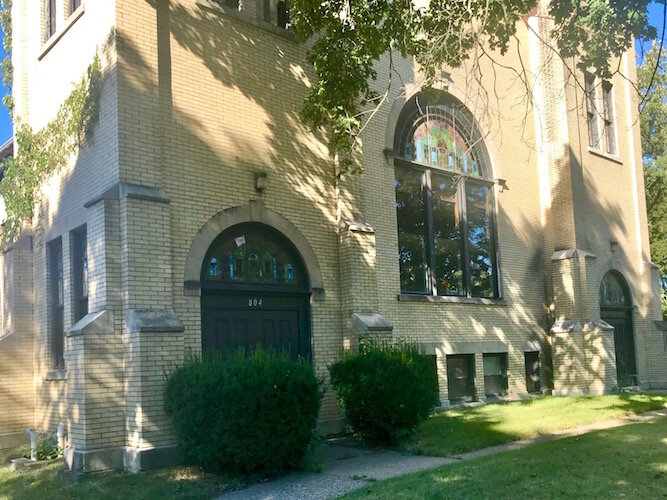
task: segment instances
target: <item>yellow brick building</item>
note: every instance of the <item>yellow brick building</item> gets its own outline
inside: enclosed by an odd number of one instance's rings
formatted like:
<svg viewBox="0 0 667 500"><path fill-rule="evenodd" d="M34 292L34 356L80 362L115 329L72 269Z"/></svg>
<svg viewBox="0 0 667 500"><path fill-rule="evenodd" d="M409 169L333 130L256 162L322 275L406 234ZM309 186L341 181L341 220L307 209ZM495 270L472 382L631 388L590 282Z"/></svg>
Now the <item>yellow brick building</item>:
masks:
<svg viewBox="0 0 667 500"><path fill-rule="evenodd" d="M21 440L27 426L46 432L62 422L67 432L66 464L73 470L144 469L178 461L175 442L161 404L165 369L200 351L260 344L311 357L317 374L327 376L327 366L365 335L418 340L435 359L442 407L453 402L517 397L551 390L558 394L616 391L618 386L667 387L667 341L660 316L657 269L650 262L636 97L630 83L637 78L632 50L618 61L629 81L619 75L609 85L574 71L539 41L550 27L536 16L518 23L518 46L495 62L479 61L485 77L477 82L464 67L448 74L436 95L423 93L423 79L414 61L394 57L395 85L363 134L363 173L339 176L321 131L313 133L298 116L313 79L304 48L287 28L283 3L274 1L157 0L51 1L13 0L15 100L17 116L37 130L48 122L98 52L104 65L100 115L92 140L42 186L42 198L31 223L2 256L2 327L0 345L0 446ZM323 434L342 430L341 414L329 390L319 418ZM531 96L515 76L524 62ZM379 75L388 75L388 57L378 62Z"/></svg>

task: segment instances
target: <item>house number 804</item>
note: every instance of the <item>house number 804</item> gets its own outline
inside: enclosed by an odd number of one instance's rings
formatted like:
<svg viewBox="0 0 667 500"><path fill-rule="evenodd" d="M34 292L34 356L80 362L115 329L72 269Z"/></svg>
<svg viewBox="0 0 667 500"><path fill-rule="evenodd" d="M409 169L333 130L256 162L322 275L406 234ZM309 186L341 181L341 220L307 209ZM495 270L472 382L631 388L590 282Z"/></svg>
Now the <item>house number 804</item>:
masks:
<svg viewBox="0 0 667 500"><path fill-rule="evenodd" d="M251 307L255 307L262 306L262 300L260 297L259 299L255 298L252 298L248 299L248 306Z"/></svg>

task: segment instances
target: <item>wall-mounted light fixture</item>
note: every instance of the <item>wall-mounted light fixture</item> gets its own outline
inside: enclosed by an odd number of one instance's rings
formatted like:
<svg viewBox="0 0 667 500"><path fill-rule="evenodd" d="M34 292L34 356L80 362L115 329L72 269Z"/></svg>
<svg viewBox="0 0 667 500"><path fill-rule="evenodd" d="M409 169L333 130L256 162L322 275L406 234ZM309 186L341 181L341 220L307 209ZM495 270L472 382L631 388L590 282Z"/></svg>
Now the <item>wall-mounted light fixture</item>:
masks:
<svg viewBox="0 0 667 500"><path fill-rule="evenodd" d="M255 173L255 188L257 192L262 193L266 189L267 183L267 173L265 172L258 172L260 173Z"/></svg>
<svg viewBox="0 0 667 500"><path fill-rule="evenodd" d="M502 193L506 190L509 190L505 179L504 179L496 178L498 179L494 179L494 183L498 186L499 192Z"/></svg>

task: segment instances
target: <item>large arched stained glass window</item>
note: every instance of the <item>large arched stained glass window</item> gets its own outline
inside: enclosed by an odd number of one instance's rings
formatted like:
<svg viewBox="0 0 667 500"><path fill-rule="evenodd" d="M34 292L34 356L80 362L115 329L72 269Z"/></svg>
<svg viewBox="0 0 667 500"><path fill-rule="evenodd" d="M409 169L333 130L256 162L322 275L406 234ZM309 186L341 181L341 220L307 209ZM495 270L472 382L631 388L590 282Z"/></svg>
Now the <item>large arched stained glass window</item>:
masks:
<svg viewBox="0 0 667 500"><path fill-rule="evenodd" d="M395 161L395 178L401 293L489 298L499 298L493 194L493 182L489 177L488 160L483 141L476 129L471 115L463 106L444 95L429 103L423 95L417 95L408 102L401 113L395 137L395 149L399 155Z"/></svg>

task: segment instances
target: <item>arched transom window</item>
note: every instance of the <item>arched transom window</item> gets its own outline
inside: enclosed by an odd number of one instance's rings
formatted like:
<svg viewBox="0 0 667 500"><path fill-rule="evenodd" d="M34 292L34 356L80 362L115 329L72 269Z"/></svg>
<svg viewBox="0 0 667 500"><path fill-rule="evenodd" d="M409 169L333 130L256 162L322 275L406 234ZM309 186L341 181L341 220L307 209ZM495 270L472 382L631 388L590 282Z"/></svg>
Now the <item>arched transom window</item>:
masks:
<svg viewBox="0 0 667 500"><path fill-rule="evenodd" d="M604 277L600 286L600 304L602 308L627 308L631 306L631 302L629 296L629 291L624 279L616 272L610 270Z"/></svg>
<svg viewBox="0 0 667 500"><path fill-rule="evenodd" d="M499 298L493 192L493 182L489 177L488 156L470 113L462 105L443 95L430 102L421 94L409 100L400 115L395 138L395 178L401 293L413 294L492 298Z"/></svg>
<svg viewBox="0 0 667 500"><path fill-rule="evenodd" d="M202 271L202 282L204 287L223 288L243 286L255 288L260 285L268 290L278 287L288 287L298 289L308 289L308 279L301 258L286 238L270 227L259 224L246 223L234 227L224 232L211 246L205 259Z"/></svg>

